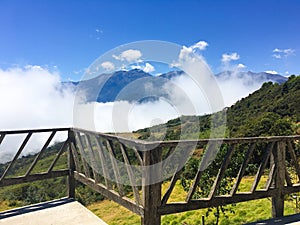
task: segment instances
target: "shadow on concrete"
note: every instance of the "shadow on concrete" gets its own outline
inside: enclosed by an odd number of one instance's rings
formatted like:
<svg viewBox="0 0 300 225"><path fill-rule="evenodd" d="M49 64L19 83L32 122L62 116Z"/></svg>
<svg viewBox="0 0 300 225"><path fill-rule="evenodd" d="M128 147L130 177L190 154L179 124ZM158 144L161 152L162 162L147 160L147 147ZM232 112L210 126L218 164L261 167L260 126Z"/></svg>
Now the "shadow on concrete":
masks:
<svg viewBox="0 0 300 225"><path fill-rule="evenodd" d="M0 212L0 220L3 219L29 213L37 211L55 207L66 204L72 202L76 201L75 200L70 198L63 198L61 199L55 200L42 203L40 203L23 207L22 208L18 208L6 211Z"/></svg>

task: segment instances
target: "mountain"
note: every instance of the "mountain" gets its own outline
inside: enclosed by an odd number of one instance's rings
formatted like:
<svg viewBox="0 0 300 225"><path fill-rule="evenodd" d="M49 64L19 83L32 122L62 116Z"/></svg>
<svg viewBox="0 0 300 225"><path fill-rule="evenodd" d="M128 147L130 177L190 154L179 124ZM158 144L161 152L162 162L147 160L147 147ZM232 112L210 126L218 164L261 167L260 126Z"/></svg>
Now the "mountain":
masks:
<svg viewBox="0 0 300 225"><path fill-rule="evenodd" d="M83 80L79 82L73 82L65 83L66 85L71 84L76 86L77 90L84 92L87 101L89 102L93 101L102 102L112 102L117 100L134 101L152 101L157 100L157 96L169 98L168 93L164 87L167 82L180 76L186 76L183 71L173 71L157 76L153 76L139 69L134 69L129 71L118 71L108 74L103 74L88 80ZM226 71L215 75L217 76L215 77L222 82L222 81L234 78L235 79L243 79L243 82L247 82L246 85L250 85L254 82L264 83L270 81L281 84L287 80L287 78L277 74L272 74L264 72L259 73L247 72L240 72ZM144 100L143 96L148 96Z"/></svg>
<svg viewBox="0 0 300 225"><path fill-rule="evenodd" d="M273 74L265 72L262 72L256 73L249 71L247 72L225 71L217 74L216 73L216 77L222 80L224 80L232 78L243 79L248 81L249 82L262 82L262 83L271 81L272 82L281 84L287 81L289 79L286 77L282 76L278 74Z"/></svg>

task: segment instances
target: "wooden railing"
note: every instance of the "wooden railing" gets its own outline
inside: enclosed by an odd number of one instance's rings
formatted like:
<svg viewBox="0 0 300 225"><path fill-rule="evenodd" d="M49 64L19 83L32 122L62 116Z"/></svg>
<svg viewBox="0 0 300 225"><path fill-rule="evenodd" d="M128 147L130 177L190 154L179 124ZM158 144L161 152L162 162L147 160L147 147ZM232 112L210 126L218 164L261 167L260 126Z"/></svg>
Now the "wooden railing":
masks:
<svg viewBox="0 0 300 225"><path fill-rule="evenodd" d="M35 181L40 180L65 176L69 176L70 172L69 168L57 170L53 170L59 158L61 157L62 153L68 151L69 145L70 144L68 136L70 128L58 128L56 129L43 129L29 130L7 131L0 131L0 146L3 145L6 140L8 140L14 144L13 146L9 146L7 150L11 151L13 156L11 161L10 161L2 174L0 174L0 187ZM38 152L35 157L28 169L22 174L17 174L11 175L10 172L12 170L18 159L18 158L22 156L26 148L30 145L30 141L35 138L34 135L43 135L43 139L47 138L44 144L43 142L41 150L35 149L36 152ZM62 145L57 155L54 159L49 166L46 171L40 172L41 171L35 172L35 168L43 154L46 152L50 144L54 139L56 135L64 135L67 137L65 141L63 141ZM20 143L16 143L16 140L21 140ZM15 148L17 149L10 149ZM38 138L41 139L41 137Z"/></svg>
<svg viewBox="0 0 300 225"><path fill-rule="evenodd" d="M159 225L163 215L210 207L214 207L234 203L270 197L272 198L272 217L282 216L284 207L284 195L300 191L299 143L300 136L270 137L242 138L221 139L150 142L129 139L112 135L72 128L70 129L57 129L18 131L0 132L0 144L7 136L17 134L25 134L24 139L8 167L2 175L0 182L0 187L20 183L62 176L68 176L68 183L67 188L69 197L75 197L75 180L77 180L140 216L142 225ZM48 133L49 137L25 174L21 176L12 178L7 175L10 169L21 154L31 137L34 133ZM46 171L42 173L33 173L35 166L57 132L67 132L67 137L56 157ZM191 160L197 163L197 169L186 178L185 197L181 202L172 202L172 195L177 187L180 179L182 179ZM63 152L68 152L68 168L61 170L53 170L57 161L61 156ZM253 174L250 188L246 190L242 186L243 181L249 174ZM215 171L210 178L211 182L207 182L207 171ZM163 191L162 185L168 185L167 189ZM222 183L227 180L225 191Z"/></svg>

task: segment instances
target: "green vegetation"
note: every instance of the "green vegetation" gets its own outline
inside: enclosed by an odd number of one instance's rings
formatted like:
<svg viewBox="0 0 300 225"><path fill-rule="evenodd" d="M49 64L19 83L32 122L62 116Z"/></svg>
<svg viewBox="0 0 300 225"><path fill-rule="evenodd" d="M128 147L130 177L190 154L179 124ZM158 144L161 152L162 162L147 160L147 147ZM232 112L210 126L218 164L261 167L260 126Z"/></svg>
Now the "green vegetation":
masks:
<svg viewBox="0 0 300 225"><path fill-rule="evenodd" d="M169 121L165 124L139 130L135 132L140 134L140 139L154 140L156 139L173 140L177 139L209 138L211 128L217 128L224 125L224 114L226 113L227 120L225 137L239 137L272 136L296 134L300 134L300 76L291 75L286 83L280 84L270 82L264 83L260 89L251 94L247 97L242 99L232 106L212 115L196 116L184 116ZM184 136L180 136L182 132Z"/></svg>
<svg viewBox="0 0 300 225"><path fill-rule="evenodd" d="M228 212L226 215L221 215L219 225L239 225L245 223L271 218L271 199L259 199L261 200L250 201L236 204L234 208L235 213ZM129 210L109 200L105 200L103 201L94 203L89 205L88 208L107 223L110 225L140 225L140 218ZM200 209L202 210L189 211L187 212L168 215L162 217L162 225L197 225L201 224L202 216L205 215L205 224L215 224L216 220L215 216L211 213L206 217L207 209ZM171 201L182 201L185 197L186 194L182 187L178 182L170 198ZM299 211L298 210L295 205L295 201L291 198L287 198L285 202L285 215L293 214ZM252 181L252 177L246 177L242 183L245 189L245 190L251 187ZM169 183L165 183L163 186L163 191L165 191Z"/></svg>
<svg viewBox="0 0 300 225"><path fill-rule="evenodd" d="M291 76L288 81L282 84L265 83L259 90L251 94L246 98L239 101L229 109L227 113L229 134L233 137L256 136L279 135L288 135L293 133L297 133L297 130L293 129L293 125L300 121L300 76Z"/></svg>
<svg viewBox="0 0 300 225"><path fill-rule="evenodd" d="M10 186L0 188L0 201L2 205L0 205L2 210L8 209L14 207L20 207L26 205L47 201L64 197L66 196L66 177L60 177L62 178L57 178ZM61 147L62 143L56 143L45 151L31 173L46 172L54 159L57 155ZM76 199L83 204L86 205L96 201L103 200L103 196L93 191L86 186L78 182L76 185ZM30 155L19 158L10 170L7 177L15 177L24 175L37 155L34 155ZM67 154L66 152L62 154L53 170L67 169ZM0 164L0 174L2 174L9 163Z"/></svg>

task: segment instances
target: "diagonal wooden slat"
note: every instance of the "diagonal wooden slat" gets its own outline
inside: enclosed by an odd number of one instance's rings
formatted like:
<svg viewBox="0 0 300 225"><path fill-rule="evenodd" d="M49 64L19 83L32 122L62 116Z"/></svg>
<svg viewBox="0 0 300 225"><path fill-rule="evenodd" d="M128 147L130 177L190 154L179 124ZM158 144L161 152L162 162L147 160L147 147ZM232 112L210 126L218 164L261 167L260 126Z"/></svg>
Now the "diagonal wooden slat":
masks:
<svg viewBox="0 0 300 225"><path fill-rule="evenodd" d="M97 137L96 139L96 143L100 160L102 171L106 187L109 189L113 188L112 187L111 181L108 179L111 179L109 175L109 173L106 162L104 154L105 149L101 142Z"/></svg>
<svg viewBox="0 0 300 225"><path fill-rule="evenodd" d="M270 189L270 186L271 188L274 181L274 177L276 176L276 164L275 164L271 165L271 166L267 181L265 185L265 189L268 190Z"/></svg>
<svg viewBox="0 0 300 225"><path fill-rule="evenodd" d="M285 175L287 186L289 186L289 187L293 186L293 184L291 180L291 178L287 170L287 168L285 168Z"/></svg>
<svg viewBox="0 0 300 225"><path fill-rule="evenodd" d="M4 139L6 135L7 134L1 134L0 139L0 146L1 144Z"/></svg>
<svg viewBox="0 0 300 225"><path fill-rule="evenodd" d="M256 145L256 143L252 143L249 148L246 154L243 162L238 173L236 180L230 193L231 196L235 195L238 189L238 188L243 176L244 176L245 171L250 160Z"/></svg>
<svg viewBox="0 0 300 225"><path fill-rule="evenodd" d="M182 171L183 170L177 171L176 169L176 171L173 175L171 179L170 185L169 186L167 190L162 199L161 203L162 205L166 205L167 201L168 201L171 194L175 186L177 181L180 177L180 175Z"/></svg>
<svg viewBox="0 0 300 225"><path fill-rule="evenodd" d="M206 152L202 158L198 168L198 170L194 179L193 182L192 186L190 188L186 198L186 202L190 202L191 201L194 194L199 183L204 172L205 166L205 164L208 164L211 159L209 151L214 148L215 148L217 144L216 142L213 142L209 145L208 145L206 150L204 151Z"/></svg>
<svg viewBox="0 0 300 225"><path fill-rule="evenodd" d="M177 146L172 146L171 148L170 146L166 155L163 160L163 163L162 168L165 168L165 165L168 165L169 160L169 156L175 151L176 147Z"/></svg>
<svg viewBox="0 0 300 225"><path fill-rule="evenodd" d="M230 146L229 149L226 154L218 173L214 183L211 189L211 191L208 197L208 199L212 199L216 194L219 186L227 168L230 162L232 156L234 152L235 146L235 144L234 144Z"/></svg>
<svg viewBox="0 0 300 225"><path fill-rule="evenodd" d="M263 175L264 170L268 162L269 156L270 158L270 153L271 153L274 147L275 142L270 142L272 143L269 143L266 150L263 155L262 161L257 172L253 183L250 191L253 192L255 191L257 187L262 175Z"/></svg>
<svg viewBox="0 0 300 225"><path fill-rule="evenodd" d="M91 176L88 164L85 157L84 149L81 138L79 137L81 136L79 132L75 132L75 136L77 140L79 150L81 158L82 164L83 164L84 172L86 177L90 178Z"/></svg>
<svg viewBox="0 0 300 225"><path fill-rule="evenodd" d="M44 145L41 150L37 155L33 162L27 171L25 175L26 178L31 172L34 168L40 158L45 150L46 150L56 133L56 131L52 131L52 132L48 139Z"/></svg>
<svg viewBox="0 0 300 225"><path fill-rule="evenodd" d="M94 152L93 150L91 141L90 136L91 135L87 134L86 133L85 138L87 144L87 148L89 157L89 160L91 164L92 172L94 179L97 182L99 182L99 177L96 170L97 166L95 161L95 157Z"/></svg>
<svg viewBox="0 0 300 225"><path fill-rule="evenodd" d="M47 171L49 173L51 171L52 171L58 160L64 151L66 150L67 144L69 140L68 138L63 144L60 149L55 158L52 162Z"/></svg>
<svg viewBox="0 0 300 225"><path fill-rule="evenodd" d="M113 148L112 145L111 141L107 140L106 142L108 150L110 154L109 154L112 165L116 183L117 185L120 196L124 196L124 190L121 179L120 173L116 160L116 156Z"/></svg>
<svg viewBox="0 0 300 225"><path fill-rule="evenodd" d="M29 132L25 138L23 142L19 148L17 152L12 160L4 172L0 179L0 181L4 179L4 178L7 174L10 169L14 164L18 158L28 142L32 135L32 132ZM0 143L1 145L1 141L0 139Z"/></svg>
<svg viewBox="0 0 300 225"><path fill-rule="evenodd" d="M143 164L143 160L141 156L138 151L138 150L135 146L133 147L132 148L135 154L137 159L138 159L139 164L142 166Z"/></svg>
<svg viewBox="0 0 300 225"><path fill-rule="evenodd" d="M123 157L126 164L126 168L129 178L130 183L133 191L135 201L138 205L142 205L141 200L138 188L136 183L134 174L131 167L132 166L129 159L128 155L126 151L126 149L122 143L120 143L120 146Z"/></svg>
<svg viewBox="0 0 300 225"><path fill-rule="evenodd" d="M288 151L291 157L292 162L294 166L299 180L300 180L300 168L295 152L292 145L291 141L287 141Z"/></svg>
<svg viewBox="0 0 300 225"><path fill-rule="evenodd" d="M73 155L75 166L76 171L80 173L82 172L81 165L79 159L79 157L76 146L72 141L71 146L71 151Z"/></svg>

